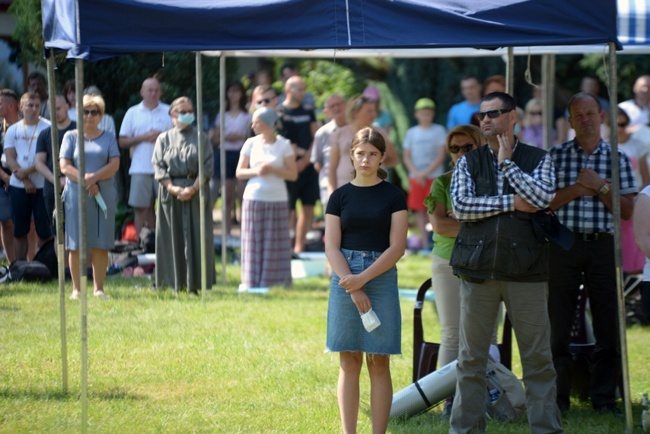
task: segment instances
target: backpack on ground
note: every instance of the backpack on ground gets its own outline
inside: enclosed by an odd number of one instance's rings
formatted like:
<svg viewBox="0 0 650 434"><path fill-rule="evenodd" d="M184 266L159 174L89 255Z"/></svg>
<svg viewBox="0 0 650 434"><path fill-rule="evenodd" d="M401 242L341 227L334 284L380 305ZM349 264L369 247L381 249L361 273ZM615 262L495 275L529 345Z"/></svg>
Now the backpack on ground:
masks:
<svg viewBox="0 0 650 434"><path fill-rule="evenodd" d="M51 237L51 239L47 241L39 248L34 257L34 261L37 261L45 265L49 270L52 278L58 278L58 263L55 246L55 239Z"/></svg>
<svg viewBox="0 0 650 434"><path fill-rule="evenodd" d="M16 260L9 266L10 280L14 282L22 281L27 282L49 282L52 278L50 271L46 265L36 260L29 262L22 260Z"/></svg>

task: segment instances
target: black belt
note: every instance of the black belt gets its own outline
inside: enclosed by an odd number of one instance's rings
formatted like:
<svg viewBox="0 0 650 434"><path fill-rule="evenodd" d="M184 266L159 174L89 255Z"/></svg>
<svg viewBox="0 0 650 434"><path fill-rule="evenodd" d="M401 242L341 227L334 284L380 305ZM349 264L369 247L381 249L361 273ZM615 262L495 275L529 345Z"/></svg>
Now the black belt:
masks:
<svg viewBox="0 0 650 434"><path fill-rule="evenodd" d="M582 240L580 241L590 242L612 237L614 233L608 232L585 233L580 233L574 232L574 236L576 240Z"/></svg>

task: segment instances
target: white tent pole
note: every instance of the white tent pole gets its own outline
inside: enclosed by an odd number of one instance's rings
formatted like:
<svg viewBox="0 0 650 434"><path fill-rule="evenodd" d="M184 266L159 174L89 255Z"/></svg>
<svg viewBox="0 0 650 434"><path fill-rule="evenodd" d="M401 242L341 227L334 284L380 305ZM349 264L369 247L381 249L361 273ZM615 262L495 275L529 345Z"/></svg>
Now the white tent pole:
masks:
<svg viewBox="0 0 650 434"><path fill-rule="evenodd" d="M626 326L626 312L623 283L621 237L620 183L620 174L618 148L617 97L617 61L615 45L612 41L609 45L609 87L610 107L609 115L611 128L610 133L610 142L612 150L612 202L614 225L614 249L616 273L616 289L618 305L618 312L622 374L624 407L626 416L626 433L633 433L633 427L627 347Z"/></svg>
<svg viewBox="0 0 650 434"><path fill-rule="evenodd" d="M226 228L226 220L232 217L226 215L226 159L224 143L225 143L225 135L226 81L226 55L222 52L220 58L220 111L219 115L220 129L220 144L219 148L220 156L220 184L221 206L221 239L222 285L226 284L227 248L226 243L227 239Z"/></svg>
<svg viewBox="0 0 650 434"><path fill-rule="evenodd" d="M543 122L544 126L543 131L543 141L545 149L550 149L553 145L554 109L553 111L554 103L555 75L555 55L551 54L546 54L542 56L542 81L544 88L542 105L543 107Z"/></svg>
<svg viewBox="0 0 650 434"><path fill-rule="evenodd" d="M54 67L54 50L50 48L50 52L47 63L49 103L50 113L54 115L52 116L51 128L52 165L54 180L54 194L56 218L56 235L58 278L60 318L61 348L62 386L62 390L64 394L68 394L68 378L66 316L65 270L64 259L65 252L63 245L63 226L61 192L59 180L60 178L58 129L55 114L56 112L56 93Z"/></svg>
<svg viewBox="0 0 650 434"><path fill-rule="evenodd" d="M204 153L203 142L204 138L203 123L203 105L202 82L202 69L201 54L198 50L195 54L196 66L196 95L197 102L196 102L198 142L198 170L200 202L199 210L200 218L200 230L201 286L202 290L201 295L203 305L205 305L205 294L207 283L207 276L206 231L206 217L204 212L206 201L204 183L203 185L204 173ZM214 263L210 265L214 267Z"/></svg>
<svg viewBox="0 0 650 434"><path fill-rule="evenodd" d="M77 142L78 152L78 207L79 229L79 264L81 319L81 411L82 433L87 433L87 412L88 408L87 395L87 379L88 375L87 364L87 307L86 274L87 270L86 257L86 200L87 196L85 184L85 156L83 102L83 91L84 87L83 74L83 60L77 58L75 67L76 97L76 111L79 120L77 124L78 138Z"/></svg>

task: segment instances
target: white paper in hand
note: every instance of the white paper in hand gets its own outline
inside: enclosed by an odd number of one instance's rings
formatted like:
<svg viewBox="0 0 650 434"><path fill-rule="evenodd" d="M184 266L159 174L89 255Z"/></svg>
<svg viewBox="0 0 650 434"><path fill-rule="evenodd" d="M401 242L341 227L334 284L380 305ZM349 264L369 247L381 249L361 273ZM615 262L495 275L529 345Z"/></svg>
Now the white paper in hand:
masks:
<svg viewBox="0 0 650 434"><path fill-rule="evenodd" d="M98 194L94 196L96 201L98 205L102 210L104 213L106 219L107 217L107 207L105 202L100 192L98 192Z"/></svg>
<svg viewBox="0 0 650 434"><path fill-rule="evenodd" d="M368 332L372 332L375 329L381 325L381 323L375 312L371 309L361 316L362 321L365 328Z"/></svg>

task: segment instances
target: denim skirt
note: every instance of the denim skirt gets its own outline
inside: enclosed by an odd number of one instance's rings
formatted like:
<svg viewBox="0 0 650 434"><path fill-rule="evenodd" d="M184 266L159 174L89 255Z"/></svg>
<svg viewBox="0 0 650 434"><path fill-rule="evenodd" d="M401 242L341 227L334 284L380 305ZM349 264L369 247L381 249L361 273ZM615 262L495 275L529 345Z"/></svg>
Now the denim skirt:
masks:
<svg viewBox="0 0 650 434"><path fill-rule="evenodd" d="M328 312L326 350L332 352L361 352L384 355L401 354L401 316L397 283L397 268L393 267L370 281L362 289L369 297L373 311L378 315L381 325L370 333L365 330L359 312L350 295L339 284L339 277L334 272L331 277ZM381 254L381 252L366 251L340 250L346 259L352 274L359 274L373 264Z"/></svg>

